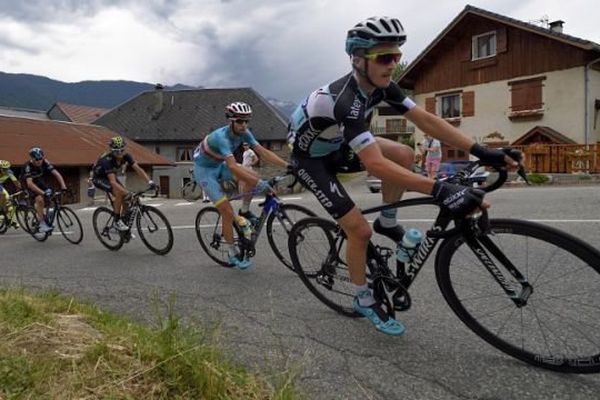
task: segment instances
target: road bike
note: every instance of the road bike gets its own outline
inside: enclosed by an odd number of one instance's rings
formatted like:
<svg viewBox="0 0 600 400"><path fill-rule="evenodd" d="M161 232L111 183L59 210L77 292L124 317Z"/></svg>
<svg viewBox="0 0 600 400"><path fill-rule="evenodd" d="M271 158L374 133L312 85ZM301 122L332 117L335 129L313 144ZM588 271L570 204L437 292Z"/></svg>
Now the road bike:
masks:
<svg viewBox="0 0 600 400"><path fill-rule="evenodd" d="M13 207L16 219L19 226L28 232L28 226L26 222L28 217L28 214L31 208L29 205L27 192L23 190L18 191L9 195L8 204L2 209L0 209L0 234L5 234L11 224L11 222L8 211L8 207Z"/></svg>
<svg viewBox="0 0 600 400"><path fill-rule="evenodd" d="M151 187L142 191L130 192L126 198L127 204L127 212L123 215L122 219L129 229L125 231L121 231L116 228L112 196L108 196L111 204L111 208L103 206L97 208L93 214L93 228L97 237L106 248L116 251L133 238L131 231L135 223L139 237L147 248L158 255L165 255L172 249L174 238L171 225L163 213L153 206L143 204L141 200L147 192L154 191L153 199L158 196L158 188Z"/></svg>
<svg viewBox="0 0 600 400"><path fill-rule="evenodd" d="M73 244L79 244L83 238L83 230L81 222L76 213L70 208L63 205L63 197L66 193L72 195L71 190L65 191L57 191L52 193L52 195L45 200L45 221L47 225L52 226L57 225L60 232L67 241ZM25 229L35 240L42 242L52 235L53 231L42 232L39 228L40 222L38 218L36 210L33 206L29 206L24 217Z"/></svg>
<svg viewBox="0 0 600 400"><path fill-rule="evenodd" d="M600 252L580 239L552 227L524 220L505 218L489 219L485 210L476 218L455 219L445 208L439 208L438 216L407 264L397 261L394 249L369 242L367 256L367 278L375 297L390 317L411 307L411 297L408 291L421 269L440 241L434 261L436 280L446 302L463 323L476 334L502 352L535 366L566 373L600 373ZM311 292L327 306L346 316L359 317L350 305L356 289L351 283L345 257L346 237L339 225L332 221L320 218L308 218L296 223L288 237L292 262L299 276ZM387 209L429 206L439 207L432 197L420 197L362 210L365 215ZM476 161L446 181L464 185L469 183L469 176L483 163ZM496 181L478 187L487 192L497 189L507 180L507 171L500 170Z"/></svg>
<svg viewBox="0 0 600 400"><path fill-rule="evenodd" d="M264 201L258 205L263 208L257 220L252 223L252 232L250 237L245 236L242 228L234 221L234 242L240 250L240 258L245 259L253 257L256 253L256 243L265 225L269 244L276 256L287 268L294 270L288 254L287 237L293 225L302 218L317 215L305 207L296 204L284 203L272 189L265 194ZM222 222L220 214L217 208L211 206L202 208L196 216L195 225L197 237L203 250L216 262L222 266L233 267L230 263L222 231ZM284 175L270 179L270 186L275 187L282 184L289 175ZM240 199L249 194L258 194L255 190L250 192L232 195L229 199L233 200ZM295 181L286 187L292 187L295 182Z"/></svg>

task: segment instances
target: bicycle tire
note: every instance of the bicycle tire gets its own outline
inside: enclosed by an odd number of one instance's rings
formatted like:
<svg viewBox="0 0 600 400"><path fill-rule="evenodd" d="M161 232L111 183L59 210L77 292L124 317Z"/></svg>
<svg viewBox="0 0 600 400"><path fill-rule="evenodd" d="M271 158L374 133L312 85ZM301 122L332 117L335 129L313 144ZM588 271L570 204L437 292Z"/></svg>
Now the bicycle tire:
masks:
<svg viewBox="0 0 600 400"><path fill-rule="evenodd" d="M201 198L203 193L201 187L195 181L191 180L184 185L181 190L182 198L190 202L194 202Z"/></svg>
<svg viewBox="0 0 600 400"><path fill-rule="evenodd" d="M355 294L355 287L350 281L347 265L339 255L345 241L338 233L339 226L332 221L317 217L308 217L297 222L293 227L289 235L288 244L291 259L295 270L304 284L320 301L338 313L350 317L362 317L352 307L352 301Z"/></svg>
<svg viewBox="0 0 600 400"><path fill-rule="evenodd" d="M56 216L56 220L60 231L65 239L69 242L73 244L78 244L82 241L83 237L83 230L82 225L78 217L74 211L68 207L61 206ZM79 231L71 235L70 232L75 232L76 229Z"/></svg>
<svg viewBox="0 0 600 400"><path fill-rule="evenodd" d="M117 251L124 245L124 237L113 225L113 211L107 207L101 206L94 211L92 220L93 224L93 228L96 236L103 246L112 251ZM102 214L107 214L101 218L106 220L101 223L98 222ZM115 237L116 241L112 243L107 240Z"/></svg>
<svg viewBox="0 0 600 400"><path fill-rule="evenodd" d="M34 207L29 207L27 213L27 221L26 223L28 228L27 231L36 241L43 242L47 240L51 233L52 232L39 232L39 221L37 217L37 212Z"/></svg>
<svg viewBox="0 0 600 400"><path fill-rule="evenodd" d="M295 223L302 218L293 218L292 214L294 211L305 215L303 217L313 217L317 215L314 212L305 207L295 204L280 204L279 209L269 215L266 225L266 229L268 241L275 255L286 267L292 271L294 271L294 267L289 256L288 240L290 231ZM274 235L274 222L277 219L283 232L276 232ZM277 246L276 237L281 237L281 240L285 240L281 249ZM287 258L282 254L287 253Z"/></svg>
<svg viewBox="0 0 600 400"><path fill-rule="evenodd" d="M168 220L164 214L156 208L151 206L147 206L141 206L136 218L136 226L141 239L147 248L156 254L163 255L169 253L173 246L174 240L172 228ZM154 246L149 240L149 233L155 232L163 229L167 231L167 241L165 246L161 247ZM164 227L160 227L156 224L159 218L164 223ZM144 222L146 225L142 226Z"/></svg>
<svg viewBox="0 0 600 400"><path fill-rule="evenodd" d="M28 207L19 205L16 209L16 217L19 224L23 229L27 233L31 234L29 226L27 222Z"/></svg>
<svg viewBox="0 0 600 400"><path fill-rule="evenodd" d="M220 226L221 218L219 211L216 207L203 207L197 214L195 221L195 229L198 240L205 253L213 260L223 267L233 267L234 265L229 263L228 254L224 245L225 243ZM234 243L238 244L237 231L234 228Z"/></svg>
<svg viewBox="0 0 600 400"><path fill-rule="evenodd" d="M2 211L0 211L0 234L4 234L8 229L8 216Z"/></svg>
<svg viewBox="0 0 600 400"><path fill-rule="evenodd" d="M600 345L589 339L597 337L600 318L600 253L588 244L560 230L532 222L507 219L490 219L490 232L485 234L500 250L507 249L505 255L527 280L533 289L524 306L518 308L472 251L460 235L449 238L442 243L436 256L435 266L437 282L448 305L467 327L498 350L527 363L550 370L568 373L600 373ZM504 273L508 285L520 286L511 274ZM470 257L479 267L468 268ZM566 343L582 333L577 342ZM500 316L500 324L489 319ZM475 295L462 295L468 291L474 291ZM574 278L581 278L581 283L573 283ZM583 332L592 327L589 337ZM491 256L496 265L500 264L496 257ZM557 268L551 268L554 261L558 263ZM483 245L485 250L491 254L488 246ZM557 352L560 344L566 347ZM485 295L485 287L492 289ZM491 301L488 306L483 303L487 300ZM507 272L503 266L500 271ZM551 275L542 277L547 272Z"/></svg>

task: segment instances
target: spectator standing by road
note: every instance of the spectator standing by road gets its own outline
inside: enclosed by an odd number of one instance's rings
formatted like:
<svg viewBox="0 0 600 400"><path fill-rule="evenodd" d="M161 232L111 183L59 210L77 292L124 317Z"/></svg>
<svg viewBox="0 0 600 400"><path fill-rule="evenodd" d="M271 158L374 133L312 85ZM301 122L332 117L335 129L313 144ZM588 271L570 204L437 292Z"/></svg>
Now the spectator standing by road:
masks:
<svg viewBox="0 0 600 400"><path fill-rule="evenodd" d="M441 145L440 141L426 134L423 142L422 151L426 152L425 161L425 165L427 176L431 179L435 179L437 175L441 161L442 155L441 149Z"/></svg>

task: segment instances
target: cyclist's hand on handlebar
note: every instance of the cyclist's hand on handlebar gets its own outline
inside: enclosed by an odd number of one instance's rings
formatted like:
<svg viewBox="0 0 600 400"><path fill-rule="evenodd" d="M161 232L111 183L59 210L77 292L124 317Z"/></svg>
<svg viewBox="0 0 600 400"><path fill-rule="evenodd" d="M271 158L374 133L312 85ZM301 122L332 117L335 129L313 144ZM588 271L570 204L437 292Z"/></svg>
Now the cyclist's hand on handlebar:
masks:
<svg viewBox="0 0 600 400"><path fill-rule="evenodd" d="M453 184L442 181L435 181L433 188L432 195L437 202L443 207L449 210L455 216L463 217L475 212L479 208L489 208L491 205L483 200L485 193L481 190L465 186Z"/></svg>
<svg viewBox="0 0 600 400"><path fill-rule="evenodd" d="M512 149L492 149L484 147L477 143L476 143L470 148L470 153L480 159L483 165L486 165L494 167L502 167L507 166L513 169L518 167L522 157L521 153L519 151Z"/></svg>

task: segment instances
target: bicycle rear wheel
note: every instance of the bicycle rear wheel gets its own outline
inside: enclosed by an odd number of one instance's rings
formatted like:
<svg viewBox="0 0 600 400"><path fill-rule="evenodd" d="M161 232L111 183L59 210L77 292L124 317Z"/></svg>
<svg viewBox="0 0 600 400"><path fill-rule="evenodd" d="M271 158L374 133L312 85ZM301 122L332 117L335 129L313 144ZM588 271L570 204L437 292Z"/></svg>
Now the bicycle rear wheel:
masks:
<svg viewBox="0 0 600 400"><path fill-rule="evenodd" d="M31 234L30 229L28 222L29 216L28 218L29 208L25 205L18 205L16 211L16 217L19 224L24 230L26 232Z"/></svg>
<svg viewBox="0 0 600 400"><path fill-rule="evenodd" d="M40 232L39 227L40 221L38 220L37 213L34 207L29 207L26 216L26 220L27 232L36 240L40 242L44 242L50 236L51 232Z"/></svg>
<svg viewBox="0 0 600 400"><path fill-rule="evenodd" d="M7 231L8 227L9 224L7 215L2 211L0 211L0 234L4 234Z"/></svg>
<svg viewBox="0 0 600 400"><path fill-rule="evenodd" d="M201 246L209 257L222 266L227 267L234 267L229 262L229 258L224 237L222 235L222 221L218 209L214 207L205 207L199 211L196 217L195 224L196 235ZM239 241L236 230L234 228L234 243L239 246Z"/></svg>
<svg viewBox="0 0 600 400"><path fill-rule="evenodd" d="M352 307L352 301L355 294L355 288L350 279L348 267L344 259L346 242L338 225L331 221L316 217L310 217L301 220L295 224L290 233L288 243L291 260L295 270L298 274L302 281L315 296L326 305L337 312L350 317L361 317Z"/></svg>
<svg viewBox="0 0 600 400"><path fill-rule="evenodd" d="M114 219L112 210L106 207L99 207L94 211L93 218L93 228L97 238L107 248L113 251L119 250L124 245L124 238L114 225Z"/></svg>
<svg viewBox="0 0 600 400"><path fill-rule="evenodd" d="M203 193L201 187L195 181L191 180L185 184L182 188L182 196L186 201L194 202L201 198Z"/></svg>
<svg viewBox="0 0 600 400"><path fill-rule="evenodd" d="M171 226L164 214L157 209L151 206L141 206L136 218L136 225L141 239L148 249L159 255L166 255L172 248L174 240Z"/></svg>
<svg viewBox="0 0 600 400"><path fill-rule="evenodd" d="M78 217L74 211L67 207L61 206L56 217L57 222L59 229L66 240L73 244L78 244L82 241L83 237L83 229L80 221Z"/></svg>
<svg viewBox="0 0 600 400"><path fill-rule="evenodd" d="M504 291L495 278L485 267L480 259L460 235L445 240L440 247L436 259L436 275L439 286L448 304L461 320L475 333L493 346L511 356L533 365L555 371L573 373L600 373L600 273L600 253L577 238L553 228L530 222L506 219L490 220L490 232L478 242L483 250L498 268L504 277L499 278L520 294L522 289L521 285L503 266L508 263L491 254L495 245L524 277L533 289L524 306L519 307ZM486 244L487 239L493 244Z"/></svg>
<svg viewBox="0 0 600 400"><path fill-rule="evenodd" d="M266 226L267 230L267 235L270 246L277 257L288 269L295 271L289 255L288 238L293 225L301 219L312 216L316 216L315 213L305 207L294 204L280 204L279 209L269 215Z"/></svg>

